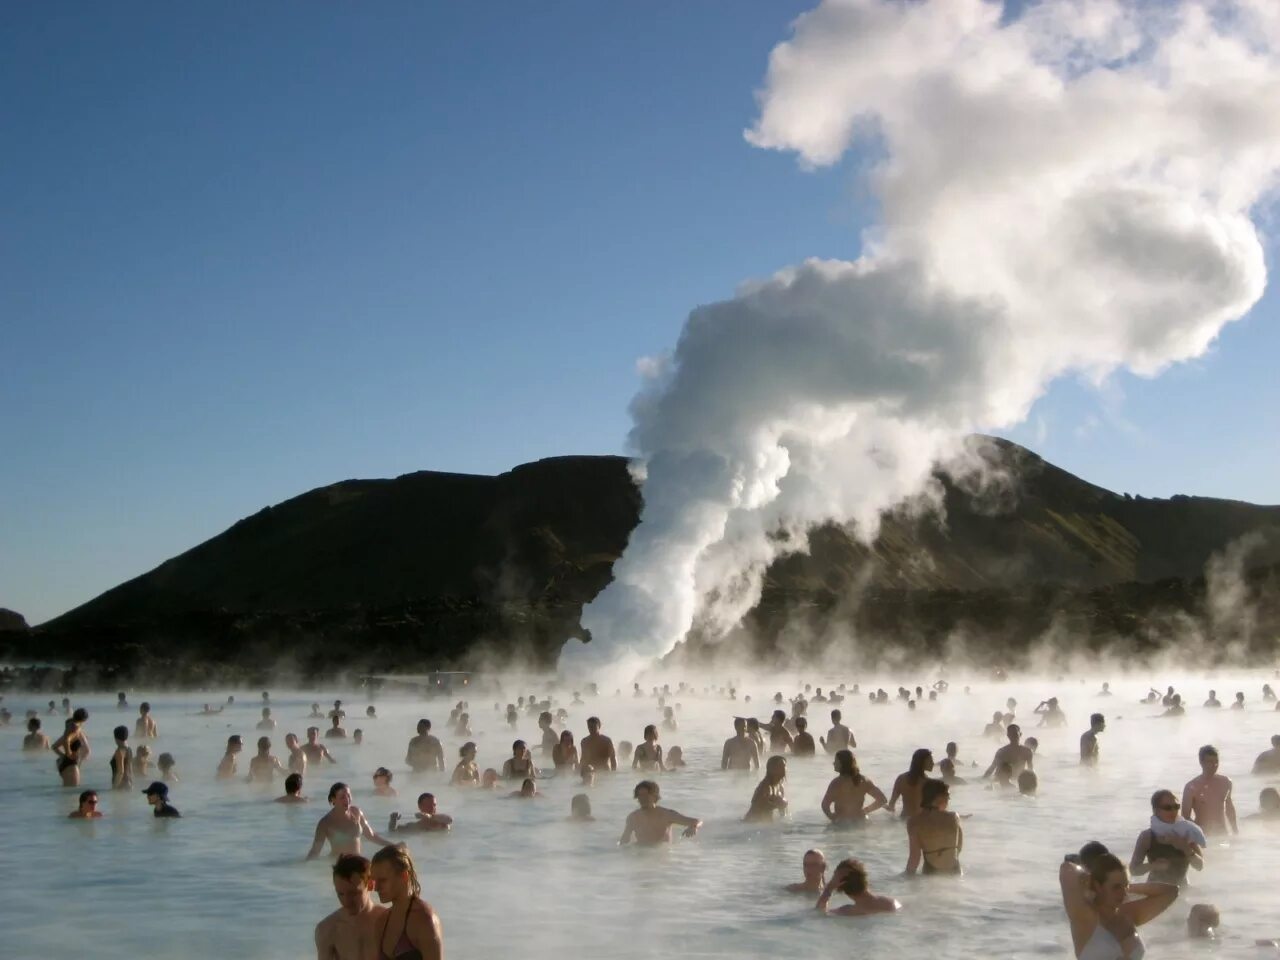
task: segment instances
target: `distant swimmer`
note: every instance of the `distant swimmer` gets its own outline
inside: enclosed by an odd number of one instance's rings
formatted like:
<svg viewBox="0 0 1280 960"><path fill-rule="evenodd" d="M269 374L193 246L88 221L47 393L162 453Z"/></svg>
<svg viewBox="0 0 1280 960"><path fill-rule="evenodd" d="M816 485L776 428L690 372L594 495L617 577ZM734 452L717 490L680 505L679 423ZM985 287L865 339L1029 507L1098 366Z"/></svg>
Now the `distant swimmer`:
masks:
<svg viewBox="0 0 1280 960"><path fill-rule="evenodd" d="M23 738L23 752L41 752L49 749L50 742L47 736L41 731L42 722L38 715L28 718L27 725L28 732Z"/></svg>
<svg viewBox="0 0 1280 960"><path fill-rule="evenodd" d="M338 857L333 867L332 882L340 907L316 924L314 936L318 960L367 960L371 957L376 957L378 922L386 910L373 904L370 896L371 880L370 862L362 856L344 853Z"/></svg>
<svg viewBox="0 0 1280 960"><path fill-rule="evenodd" d="M832 725L825 738L820 738L820 743L828 754L834 754L840 750L852 748L856 749L857 744L852 731L842 723L842 712L836 709L831 711L831 717Z"/></svg>
<svg viewBox="0 0 1280 960"><path fill-rule="evenodd" d="M949 788L945 782L931 779L923 784L921 809L906 821L909 851L905 872L910 875L920 869L923 874L961 874L959 856L963 848L963 833L958 815L948 810Z"/></svg>
<svg viewBox="0 0 1280 960"><path fill-rule="evenodd" d="M301 748L309 764L319 764L323 759L333 764L338 763L325 745L319 742L319 727L307 727L307 740Z"/></svg>
<svg viewBox="0 0 1280 960"><path fill-rule="evenodd" d="M510 799L530 799L539 798L543 795L538 792L535 781L531 778L526 778L522 783L520 789L513 791L506 796Z"/></svg>
<svg viewBox="0 0 1280 960"><path fill-rule="evenodd" d="M398 797L398 791L392 786L393 774L387 767L378 767L371 776L374 786L374 795L384 797Z"/></svg>
<svg viewBox="0 0 1280 960"><path fill-rule="evenodd" d="M1175 693L1171 697L1165 710L1160 716L1160 718L1185 716L1185 707L1182 702L1182 698L1180 694Z"/></svg>
<svg viewBox="0 0 1280 960"><path fill-rule="evenodd" d="M1025 768L1034 768L1033 751L1028 747L1021 744L1021 729L1017 724L1010 724L1005 733L1009 741L995 752L992 762L983 775L984 779L990 778L1002 764L1009 764L1011 777L1015 777Z"/></svg>
<svg viewBox="0 0 1280 960"><path fill-rule="evenodd" d="M1098 735L1106 730L1106 723L1104 715L1100 713L1093 713L1090 718L1090 729L1080 736L1080 764L1088 766L1097 766L1099 755Z"/></svg>
<svg viewBox="0 0 1280 960"><path fill-rule="evenodd" d="M325 714L321 711L319 703L311 703L311 711L307 718L324 718Z"/></svg>
<svg viewBox="0 0 1280 960"><path fill-rule="evenodd" d="M1020 795L1027 797L1036 797L1038 790L1038 776L1033 770L1025 769L1016 777L1016 784Z"/></svg>
<svg viewBox="0 0 1280 960"><path fill-rule="evenodd" d="M783 753L791 750L793 743L793 737L787 726L787 718L785 712L781 710L774 710L769 723L763 727L769 733L769 752L774 753Z"/></svg>
<svg viewBox="0 0 1280 960"><path fill-rule="evenodd" d="M468 786L473 787L479 785L480 773L476 762L477 748L476 743L468 741L459 750L459 760L455 767L450 781L453 786Z"/></svg>
<svg viewBox="0 0 1280 960"><path fill-rule="evenodd" d="M738 717L733 720L735 735L726 741L722 753L721 770L751 770L760 768L760 753L756 742L747 733L747 722L744 718Z"/></svg>
<svg viewBox="0 0 1280 960"><path fill-rule="evenodd" d="M1180 806L1173 792L1166 789L1155 791L1151 798L1152 815L1149 828L1139 833L1129 865L1130 874L1137 876L1149 874L1152 880L1179 885L1185 884L1188 868L1203 869L1203 850L1208 842L1200 827L1179 815Z"/></svg>
<svg viewBox="0 0 1280 960"><path fill-rule="evenodd" d="M167 783L157 781L152 783L142 791L148 802L153 808L153 817L161 819L181 818L181 814L169 801L169 788Z"/></svg>
<svg viewBox="0 0 1280 960"><path fill-rule="evenodd" d="M783 889L788 893L816 895L821 893L826 883L827 863L823 851L816 849L810 849L805 852L802 859L802 881L785 885Z"/></svg>
<svg viewBox="0 0 1280 960"><path fill-rule="evenodd" d="M275 755L271 753L271 739L265 736L257 740L257 754L249 761L248 782L272 782L276 773L287 777L289 772Z"/></svg>
<svg viewBox="0 0 1280 960"><path fill-rule="evenodd" d="M899 797L902 801L901 819L907 819L921 809L921 797L924 784L928 778L927 774L935 768L932 753L928 748L920 748L913 752L908 770L897 777L893 786L888 805L889 812L893 812Z"/></svg>
<svg viewBox="0 0 1280 960"><path fill-rule="evenodd" d="M315 859L321 852L327 840L334 855L361 852L361 839L366 838L385 847L392 843L374 832L361 810L353 804L351 792L346 783L336 782L331 786L328 797L332 809L317 822L313 843L306 856L307 860Z"/></svg>
<svg viewBox="0 0 1280 960"><path fill-rule="evenodd" d="M949 785L965 785L968 781L964 778L958 776L955 771L955 761L950 757L946 757L938 763L938 768L943 782Z"/></svg>
<svg viewBox="0 0 1280 960"><path fill-rule="evenodd" d="M593 822L595 819L592 813L589 795L585 794L576 794L571 799L571 810L569 820L576 822Z"/></svg>
<svg viewBox="0 0 1280 960"><path fill-rule="evenodd" d="M512 745L512 756L505 761L502 770L502 779L509 780L536 779L539 775L538 771L532 760L526 743L522 740L515 740Z"/></svg>
<svg viewBox="0 0 1280 960"><path fill-rule="evenodd" d="M261 707L261 719L257 724L255 729L266 731L275 729L277 725L276 721L271 716L271 707Z"/></svg>
<svg viewBox="0 0 1280 960"><path fill-rule="evenodd" d="M1076 957L1080 960L1141 960L1146 950L1136 928L1154 919L1170 906L1178 895L1178 886L1155 882L1131 884L1123 863L1111 853L1104 853L1094 859L1089 869L1069 861L1062 863L1059 872L1060 885ZM1126 899L1134 894L1138 899Z"/></svg>
<svg viewBox="0 0 1280 960"><path fill-rule="evenodd" d="M157 766L161 780L167 783L177 783L180 779L174 769L176 762L172 754L167 752L162 752L157 759Z"/></svg>
<svg viewBox="0 0 1280 960"><path fill-rule="evenodd" d="M1230 779L1218 773L1219 757L1217 749L1211 745L1201 747L1198 755L1202 773L1188 782L1184 788L1181 806L1186 815L1202 829L1208 837L1224 835L1229 828L1232 834L1238 833L1236 813L1231 794L1233 785Z"/></svg>
<svg viewBox="0 0 1280 960"><path fill-rule="evenodd" d="M1243 710L1245 707L1245 696L1243 692L1237 692L1235 696L1235 700L1231 705L1230 709L1237 710Z"/></svg>
<svg viewBox="0 0 1280 960"><path fill-rule="evenodd" d="M785 794L785 785L787 769L786 757L776 755L770 757L766 763L765 774L753 793L748 811L743 819L748 822L772 822L775 815L785 816L787 809L787 800Z"/></svg>
<svg viewBox="0 0 1280 960"><path fill-rule="evenodd" d="M490 768L486 768L481 775L480 786L481 789L494 790L498 789L500 784L500 778L497 770Z"/></svg>
<svg viewBox="0 0 1280 960"><path fill-rule="evenodd" d="M607 736L601 733L601 720L597 717L589 717L587 721L588 735L582 738L580 745L580 766L591 766L594 771L617 771L617 758L613 741Z"/></svg>
<svg viewBox="0 0 1280 960"><path fill-rule="evenodd" d="M666 765L669 770L674 770L687 766L683 756L683 752L681 747L677 745L669 748L666 758Z"/></svg>
<svg viewBox="0 0 1280 960"><path fill-rule="evenodd" d="M142 702L139 707L139 716L135 722L135 738L140 739L155 739L158 735L158 727L155 720L151 715L151 706L149 702Z"/></svg>
<svg viewBox="0 0 1280 960"><path fill-rule="evenodd" d="M402 843L381 848L371 859L371 869L375 890L381 902L390 905L390 909L383 914L375 953L369 955L379 960L442 960L444 953L442 928L438 917L430 905L421 899L421 888L411 855Z"/></svg>
<svg viewBox="0 0 1280 960"><path fill-rule="evenodd" d="M276 798L273 802L291 804L310 802L308 798L302 795L302 791L304 784L303 777L297 773L292 773L285 777L284 786L285 794Z"/></svg>
<svg viewBox="0 0 1280 960"><path fill-rule="evenodd" d="M1197 903L1192 906L1189 912L1186 924L1187 928L1187 935L1189 939L1217 939L1217 929L1222 922L1218 908L1212 904L1204 903Z"/></svg>
<svg viewBox="0 0 1280 960"><path fill-rule="evenodd" d="M128 727L121 725L114 728L113 733L115 744L115 748L109 760L112 790L126 789L132 787L132 778L133 756L127 742L129 734Z"/></svg>
<svg viewBox="0 0 1280 960"><path fill-rule="evenodd" d="M758 719L752 717L746 719L746 728L747 736L751 738L755 744L758 752L762 758L766 752L763 735L761 731Z"/></svg>
<svg viewBox="0 0 1280 960"><path fill-rule="evenodd" d="M541 740L540 745L543 758L549 758L559 740L559 736L552 727L553 715L548 711L541 711L538 720L538 726L541 733Z"/></svg>
<svg viewBox="0 0 1280 960"><path fill-rule="evenodd" d="M820 804L823 813L833 825L842 826L864 822L872 812L886 807L888 802L883 792L860 772L852 751L842 750L836 753L833 759L833 766L837 775L829 784ZM866 801L869 796L874 801L868 806Z"/></svg>
<svg viewBox="0 0 1280 960"><path fill-rule="evenodd" d="M1003 712L998 710L993 712L992 721L985 726L983 732L983 736L994 739L998 739L1005 736L1006 725L1004 721L1004 716Z"/></svg>
<svg viewBox="0 0 1280 960"><path fill-rule="evenodd" d="M302 748L298 737L293 733L288 733L285 738L285 745L288 752L288 758L287 765L290 772L305 776L307 768L307 756Z"/></svg>
<svg viewBox="0 0 1280 960"><path fill-rule="evenodd" d="M1052 727L1064 726L1067 722L1066 716L1061 709L1057 697L1052 697L1037 706L1033 712L1041 716L1039 726Z"/></svg>
<svg viewBox="0 0 1280 960"><path fill-rule="evenodd" d="M552 751L551 756L554 768L558 771L576 772L579 766L579 754L571 730L565 729L561 733L558 741Z"/></svg>
<svg viewBox="0 0 1280 960"><path fill-rule="evenodd" d="M694 837L702 824L701 820L683 815L674 810L656 805L660 799L660 787L655 781L641 781L634 789L633 794L640 807L628 816L618 845L627 846L633 839L640 845L656 845L670 842L672 826L684 826L683 837Z"/></svg>
<svg viewBox="0 0 1280 960"><path fill-rule="evenodd" d="M795 719L796 732L792 744L792 754L797 757L813 757L816 753L816 747L813 737L807 730L808 723L806 717L800 716Z"/></svg>
<svg viewBox="0 0 1280 960"><path fill-rule="evenodd" d="M96 790L85 790L79 796L77 809L68 814L68 818L75 819L98 819L104 815L99 811L99 796Z"/></svg>
<svg viewBox="0 0 1280 960"><path fill-rule="evenodd" d="M341 725L343 717L338 711L331 715L331 727L323 733L326 739L344 739L348 737L346 729Z"/></svg>
<svg viewBox="0 0 1280 960"><path fill-rule="evenodd" d="M238 735L231 735L228 739L224 755L218 765L216 773L218 779L223 780L235 778L237 771L237 757L243 748L243 739Z"/></svg>
<svg viewBox="0 0 1280 960"><path fill-rule="evenodd" d="M1277 694L1270 685L1264 683L1262 687L1262 698L1264 702L1277 702Z"/></svg>
<svg viewBox="0 0 1280 960"><path fill-rule="evenodd" d="M1273 824L1280 824L1280 791L1273 787L1268 787L1261 790L1259 797L1259 813L1247 815L1245 819L1251 820L1256 819L1269 822Z"/></svg>
<svg viewBox="0 0 1280 960"><path fill-rule="evenodd" d="M433 793L423 792L417 799L417 810L414 821L402 823L400 813L391 813L388 828L389 833L410 831L423 832L438 832L450 830L454 818L438 811L436 798Z"/></svg>
<svg viewBox="0 0 1280 960"><path fill-rule="evenodd" d="M1254 763L1252 770L1252 774L1272 774L1280 772L1280 735L1274 735L1270 738L1271 748L1259 754Z"/></svg>
<svg viewBox="0 0 1280 960"><path fill-rule="evenodd" d="M64 786L78 786L80 782L80 767L91 755L89 740L83 729L83 724L88 721L89 713L83 708L77 708L73 714L66 720L63 734L50 747L56 758L56 768Z"/></svg>
<svg viewBox="0 0 1280 960"><path fill-rule="evenodd" d="M677 720L673 708L668 706L664 708L662 726L664 730L671 732L675 732L679 729Z"/></svg>
<svg viewBox="0 0 1280 960"><path fill-rule="evenodd" d="M432 723L429 719L423 718L418 721L416 728L417 734L409 741L405 761L414 772L422 772L432 770L443 771L445 767L443 748L438 738L431 734Z"/></svg>
<svg viewBox="0 0 1280 960"><path fill-rule="evenodd" d="M1108 682L1103 682L1101 690L1098 692L1097 696L1111 696L1112 694Z"/></svg>
<svg viewBox="0 0 1280 960"><path fill-rule="evenodd" d="M1205 708L1221 708L1223 703L1217 698L1216 691L1211 689L1206 700L1203 705Z"/></svg>
<svg viewBox="0 0 1280 960"><path fill-rule="evenodd" d="M666 772L662 748L658 742L659 737L657 727L651 724L644 727L643 734L643 742L636 747L634 751L632 769L638 769L644 772L651 772L655 770Z"/></svg>
<svg viewBox="0 0 1280 960"><path fill-rule="evenodd" d="M875 894L870 890L867 870L861 862L853 859L847 859L838 864L815 905L815 909L829 915L844 916L856 916L894 912L901 908L901 904L894 898ZM837 889L853 902L833 909L828 908L829 899Z"/></svg>

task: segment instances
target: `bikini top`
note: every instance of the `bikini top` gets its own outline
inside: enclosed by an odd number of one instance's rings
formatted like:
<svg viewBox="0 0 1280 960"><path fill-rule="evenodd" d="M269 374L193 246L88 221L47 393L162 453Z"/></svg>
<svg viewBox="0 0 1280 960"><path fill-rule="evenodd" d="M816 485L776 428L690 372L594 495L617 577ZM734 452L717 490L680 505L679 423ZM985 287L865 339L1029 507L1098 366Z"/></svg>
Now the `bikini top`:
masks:
<svg viewBox="0 0 1280 960"><path fill-rule="evenodd" d="M1125 958L1120 943L1112 933L1100 923L1095 928L1094 932L1079 955L1079 960L1143 960L1145 953L1145 946L1140 937L1135 936L1134 950Z"/></svg>

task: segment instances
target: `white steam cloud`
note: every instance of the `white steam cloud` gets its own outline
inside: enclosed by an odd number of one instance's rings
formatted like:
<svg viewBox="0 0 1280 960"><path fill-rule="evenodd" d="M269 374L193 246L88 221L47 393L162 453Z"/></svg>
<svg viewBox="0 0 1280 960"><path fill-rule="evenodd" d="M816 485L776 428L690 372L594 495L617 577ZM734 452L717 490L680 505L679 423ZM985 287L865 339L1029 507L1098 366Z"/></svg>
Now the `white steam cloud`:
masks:
<svg viewBox="0 0 1280 960"><path fill-rule="evenodd" d="M807 531L826 520L853 522L862 538L874 538L881 513L925 488L935 463L954 455L967 433L1015 425L1054 378L1073 372L1098 380L1121 367L1146 376L1204 352L1226 324L1246 314L1265 289L1264 253L1251 216L1273 187L1280 160L1280 7L1272 0L1125 4L1114 0L1048 0L1010 19L999 4L980 0L827 0L795 23L794 37L772 51L757 122L745 135L757 147L794 151L804 166L832 165L857 146L878 158L870 177L881 211L857 261L809 261L744 287L733 299L694 309L671 356L651 367L633 406L632 444L644 474L642 517L608 587L583 612L594 642L565 646L563 669L648 661L669 651L695 623L713 635L734 626L759 598L763 571L778 554L805 548Z"/></svg>

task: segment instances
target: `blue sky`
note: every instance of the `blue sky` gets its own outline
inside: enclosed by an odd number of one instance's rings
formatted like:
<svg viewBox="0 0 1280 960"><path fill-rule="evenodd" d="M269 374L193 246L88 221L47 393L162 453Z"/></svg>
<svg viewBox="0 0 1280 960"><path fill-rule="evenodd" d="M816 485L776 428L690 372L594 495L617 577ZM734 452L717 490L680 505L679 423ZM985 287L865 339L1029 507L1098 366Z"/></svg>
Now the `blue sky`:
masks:
<svg viewBox="0 0 1280 960"><path fill-rule="evenodd" d="M852 162L815 174L743 142L769 51L808 3L723 0L705 3L422 4L10 5L0 31L0 346L0 602L40 622L150 568L266 505L333 481L429 469L492 473L544 455L622 452L637 358L670 348L689 309L806 256L855 257L868 208ZM1272 295L1249 318L1230 328L1210 355L1151 382L1123 376L1102 392L1074 382L1057 384L1014 438L1097 484L1153 496L1189 493L1280 502L1280 386L1273 371L1280 338Z"/></svg>

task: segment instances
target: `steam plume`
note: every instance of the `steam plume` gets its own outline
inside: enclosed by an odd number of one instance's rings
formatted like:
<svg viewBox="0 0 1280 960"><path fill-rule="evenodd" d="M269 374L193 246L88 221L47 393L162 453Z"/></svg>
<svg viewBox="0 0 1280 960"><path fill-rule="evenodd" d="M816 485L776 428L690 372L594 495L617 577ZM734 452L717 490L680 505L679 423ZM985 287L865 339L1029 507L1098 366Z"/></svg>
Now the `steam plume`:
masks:
<svg viewBox="0 0 1280 960"><path fill-rule="evenodd" d="M853 523L862 538L874 538L881 513L923 488L935 463L954 454L965 434L1017 424L1053 378L1072 373L1098 380L1123 367L1146 377L1205 351L1225 325L1249 311L1266 284L1263 247L1251 216L1273 185L1280 159L1280 8L1269 0L1132 5L1109 0L1049 0L1007 20L999 4L977 0L827 0L795 22L793 38L772 51L757 120L745 138L760 148L794 151L806 168L834 164L856 146L879 158L869 176L882 213L854 261L805 261L690 314L673 355L646 364L647 381L633 403L632 445L644 476L642 517L608 587L583 613L594 642L565 647L565 668L664 655L696 622L713 635L736 624L759 598L762 572L779 553L805 548L807 531L827 519Z"/></svg>

